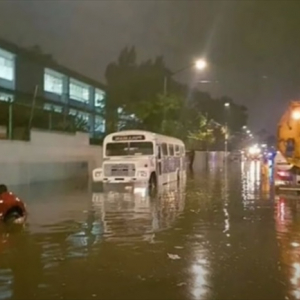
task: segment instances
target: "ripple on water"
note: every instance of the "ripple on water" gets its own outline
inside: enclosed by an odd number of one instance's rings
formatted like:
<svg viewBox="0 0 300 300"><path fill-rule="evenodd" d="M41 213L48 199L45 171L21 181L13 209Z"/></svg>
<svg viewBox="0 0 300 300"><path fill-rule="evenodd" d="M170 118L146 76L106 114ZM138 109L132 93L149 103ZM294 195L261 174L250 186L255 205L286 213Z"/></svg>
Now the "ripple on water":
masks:
<svg viewBox="0 0 300 300"><path fill-rule="evenodd" d="M193 299L197 300L226 299L246 300L250 299L267 300L276 295L282 299L280 292L284 289L277 273L286 272L289 281L290 299L296 299L299 285L299 231L297 225L297 216L279 207L279 211L285 211L285 215L275 213L275 222L273 214L274 210L272 202L259 196L257 171L249 169L243 173L244 183L240 186L237 176L242 176L237 172L231 172L227 183L222 174L203 174L190 182L186 193L170 190L155 199L151 199L140 195L120 194L92 194L68 195L65 202L65 197L53 196L53 203L49 206L39 203L31 203L30 225L22 237L15 238L8 251L10 259L3 258L1 270L14 270L4 272L7 282L2 281L0 272L0 288L3 283L7 291L13 290L15 299L115 299L169 299L178 300ZM277 264L279 255L281 264ZM18 283L13 285L9 281Z"/></svg>

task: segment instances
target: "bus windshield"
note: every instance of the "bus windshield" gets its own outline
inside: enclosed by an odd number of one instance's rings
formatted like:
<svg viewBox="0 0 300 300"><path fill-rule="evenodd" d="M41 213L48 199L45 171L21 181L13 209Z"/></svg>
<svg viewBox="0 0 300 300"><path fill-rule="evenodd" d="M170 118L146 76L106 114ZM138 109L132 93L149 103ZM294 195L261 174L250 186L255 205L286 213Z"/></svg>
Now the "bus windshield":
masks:
<svg viewBox="0 0 300 300"><path fill-rule="evenodd" d="M153 144L152 142L127 142L129 143L123 142L117 142L115 143L107 143L106 148L106 156L126 156L137 155L135 156L142 155L154 155Z"/></svg>

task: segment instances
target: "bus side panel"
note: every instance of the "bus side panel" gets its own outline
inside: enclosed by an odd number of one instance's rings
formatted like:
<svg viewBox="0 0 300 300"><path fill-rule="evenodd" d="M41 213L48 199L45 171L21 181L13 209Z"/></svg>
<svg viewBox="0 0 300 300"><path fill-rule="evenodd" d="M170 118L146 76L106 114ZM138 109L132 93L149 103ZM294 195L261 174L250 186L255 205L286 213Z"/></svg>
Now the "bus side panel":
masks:
<svg viewBox="0 0 300 300"><path fill-rule="evenodd" d="M162 174L160 177L161 184L165 184L169 182L172 182L177 181L178 177L177 178L179 172L179 177L181 177L183 174L184 176L183 171L184 171L183 166L184 157L180 156L174 156L170 157L165 156L162 160Z"/></svg>

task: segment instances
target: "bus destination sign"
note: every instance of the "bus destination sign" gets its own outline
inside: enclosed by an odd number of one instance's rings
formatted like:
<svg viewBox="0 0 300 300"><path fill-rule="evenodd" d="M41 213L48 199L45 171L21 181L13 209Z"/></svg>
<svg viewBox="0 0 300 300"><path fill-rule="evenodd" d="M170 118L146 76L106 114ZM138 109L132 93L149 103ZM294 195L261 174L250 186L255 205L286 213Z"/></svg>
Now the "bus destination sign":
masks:
<svg viewBox="0 0 300 300"><path fill-rule="evenodd" d="M113 141L134 141L145 140L145 136L143 135L119 135L117 136L113 136Z"/></svg>

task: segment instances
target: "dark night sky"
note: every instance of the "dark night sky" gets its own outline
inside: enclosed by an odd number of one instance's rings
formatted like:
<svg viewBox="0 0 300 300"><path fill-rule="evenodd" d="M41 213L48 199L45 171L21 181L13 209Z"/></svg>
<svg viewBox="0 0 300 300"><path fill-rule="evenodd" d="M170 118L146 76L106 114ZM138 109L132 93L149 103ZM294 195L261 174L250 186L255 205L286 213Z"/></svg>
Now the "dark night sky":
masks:
<svg viewBox="0 0 300 300"><path fill-rule="evenodd" d="M160 54L164 55L168 66L174 70L183 67L198 57L205 56L210 63L210 68L199 78L217 80L219 84L206 85L205 89L216 95L226 95L231 97L237 102L248 106L250 113L250 126L256 130L264 128L274 132L277 121L290 99L300 96L300 1L274 1L270 0L248 1L191 1L187 0L177 1L128 1L90 1L86 0L76 1L55 0L51 1L13 0L8 1L0 0L0 36L24 46L38 44L48 53L52 53L59 62L95 79L103 80L104 71L107 64L116 58L121 49L127 45L135 45L142 60ZM195 74L191 71L182 74L177 78L189 83L195 79Z"/></svg>

